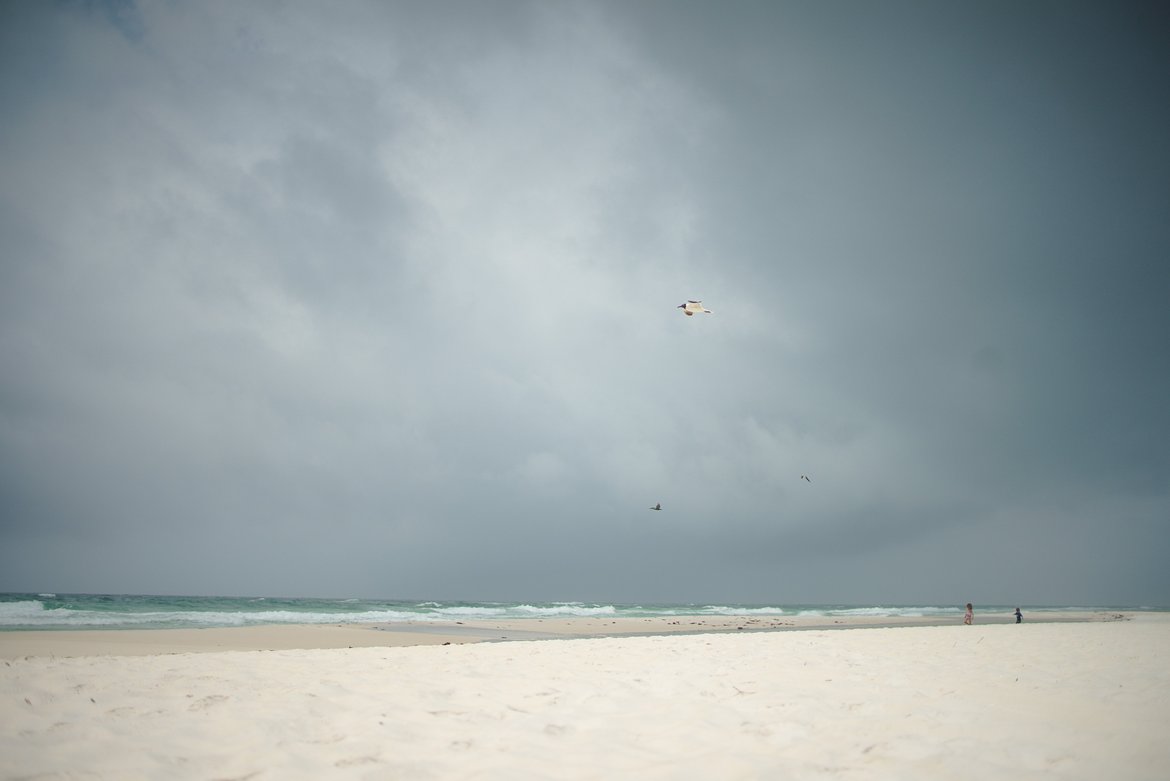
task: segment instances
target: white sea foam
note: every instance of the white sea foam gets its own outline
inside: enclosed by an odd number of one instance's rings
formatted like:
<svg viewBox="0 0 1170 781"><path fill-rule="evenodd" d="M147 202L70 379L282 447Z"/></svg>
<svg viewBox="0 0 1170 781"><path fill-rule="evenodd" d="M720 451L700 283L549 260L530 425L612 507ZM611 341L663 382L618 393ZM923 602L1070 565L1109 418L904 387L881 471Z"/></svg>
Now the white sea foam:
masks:
<svg viewBox="0 0 1170 781"><path fill-rule="evenodd" d="M873 606L871 607L831 607L802 609L796 614L800 616L823 617L829 616L844 617L922 617L952 615L962 611L957 607L937 607L915 606L901 607Z"/></svg>
<svg viewBox="0 0 1170 781"><path fill-rule="evenodd" d="M180 626L239 626L273 624L361 623L389 623L393 622L439 620L438 617L393 610L346 613L286 611L175 611L109 612L63 608L48 609L39 601L0 602L0 627L78 628Z"/></svg>
<svg viewBox="0 0 1170 781"><path fill-rule="evenodd" d="M430 608L434 615L428 613L410 614L417 620L460 618L493 618L506 615L506 609L502 607L484 606L453 606L449 607L438 607Z"/></svg>
<svg viewBox="0 0 1170 781"><path fill-rule="evenodd" d="M557 603L547 606L536 606L528 604L521 604L512 608L514 617L536 616L541 617L556 617L565 616L576 617L605 616L614 615L618 610L612 605L586 605L582 603Z"/></svg>
<svg viewBox="0 0 1170 781"><path fill-rule="evenodd" d="M667 612L672 614L685 615L691 614L726 615L730 616L749 615L782 615L787 612L782 608L769 606L753 607L739 607L720 605L710 605L694 610L675 609Z"/></svg>
<svg viewBox="0 0 1170 781"><path fill-rule="evenodd" d="M42 621L46 613L43 602L32 600L34 601L24 601L4 602L0 603L0 626L22 625L35 621Z"/></svg>

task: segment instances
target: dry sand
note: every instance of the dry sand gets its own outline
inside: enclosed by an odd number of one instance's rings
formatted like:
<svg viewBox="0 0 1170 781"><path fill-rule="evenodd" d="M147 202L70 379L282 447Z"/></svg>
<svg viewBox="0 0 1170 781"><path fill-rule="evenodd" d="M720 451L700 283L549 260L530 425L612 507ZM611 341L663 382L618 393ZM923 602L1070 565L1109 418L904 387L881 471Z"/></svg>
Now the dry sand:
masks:
<svg viewBox="0 0 1170 781"><path fill-rule="evenodd" d="M776 631L771 620L709 620L703 625L634 619L465 624L423 628L299 627L139 632L0 632L0 778L215 779L580 779L795 779L841 777L873 779L1162 779L1170 777L1170 658L1170 615L1140 613L1115 621L949 624ZM548 636L563 639L502 642L469 641Z"/></svg>

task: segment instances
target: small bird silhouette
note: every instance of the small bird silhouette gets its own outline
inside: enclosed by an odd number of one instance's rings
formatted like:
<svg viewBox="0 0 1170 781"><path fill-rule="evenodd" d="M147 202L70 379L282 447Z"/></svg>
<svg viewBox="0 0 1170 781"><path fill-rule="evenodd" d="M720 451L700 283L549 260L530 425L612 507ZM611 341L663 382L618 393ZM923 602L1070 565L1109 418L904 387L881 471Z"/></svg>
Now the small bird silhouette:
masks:
<svg viewBox="0 0 1170 781"><path fill-rule="evenodd" d="M807 482L811 483L811 481L807 476L802 474L801 477L801 479L805 480Z"/></svg>
<svg viewBox="0 0 1170 781"><path fill-rule="evenodd" d="M712 313L712 310L706 309L699 300L689 300L675 308L684 309L684 314L689 317L698 312L707 313Z"/></svg>
<svg viewBox="0 0 1170 781"><path fill-rule="evenodd" d="M659 511L662 509L662 508L660 503L657 503L656 505L648 509Z"/></svg>

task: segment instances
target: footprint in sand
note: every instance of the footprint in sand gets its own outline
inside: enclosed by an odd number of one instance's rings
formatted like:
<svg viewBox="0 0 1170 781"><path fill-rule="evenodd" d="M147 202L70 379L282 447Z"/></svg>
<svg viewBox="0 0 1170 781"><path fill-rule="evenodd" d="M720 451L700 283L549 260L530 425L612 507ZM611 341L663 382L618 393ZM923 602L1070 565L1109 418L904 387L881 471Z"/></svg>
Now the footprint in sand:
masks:
<svg viewBox="0 0 1170 781"><path fill-rule="evenodd" d="M206 696L190 704L187 710L192 711L204 710L212 706L228 700L228 696L219 694Z"/></svg>
<svg viewBox="0 0 1170 781"><path fill-rule="evenodd" d="M366 764L373 764L381 761L378 757L370 755L339 760L334 763L334 766L339 768L346 767L351 767Z"/></svg>

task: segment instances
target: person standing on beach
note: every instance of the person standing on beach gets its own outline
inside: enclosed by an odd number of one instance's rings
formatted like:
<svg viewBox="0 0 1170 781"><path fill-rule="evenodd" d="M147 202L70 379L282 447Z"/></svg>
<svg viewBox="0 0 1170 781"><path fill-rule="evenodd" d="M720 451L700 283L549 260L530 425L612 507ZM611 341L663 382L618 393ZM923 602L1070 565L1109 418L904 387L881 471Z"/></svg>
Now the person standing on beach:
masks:
<svg viewBox="0 0 1170 781"><path fill-rule="evenodd" d="M1020 608L1016 606L1014 615L1015 615L1017 625L1022 622L1022 614Z"/></svg>
<svg viewBox="0 0 1170 781"><path fill-rule="evenodd" d="M973 607L971 603L966 603L966 612L963 621L965 625L971 625L973 622Z"/></svg>

